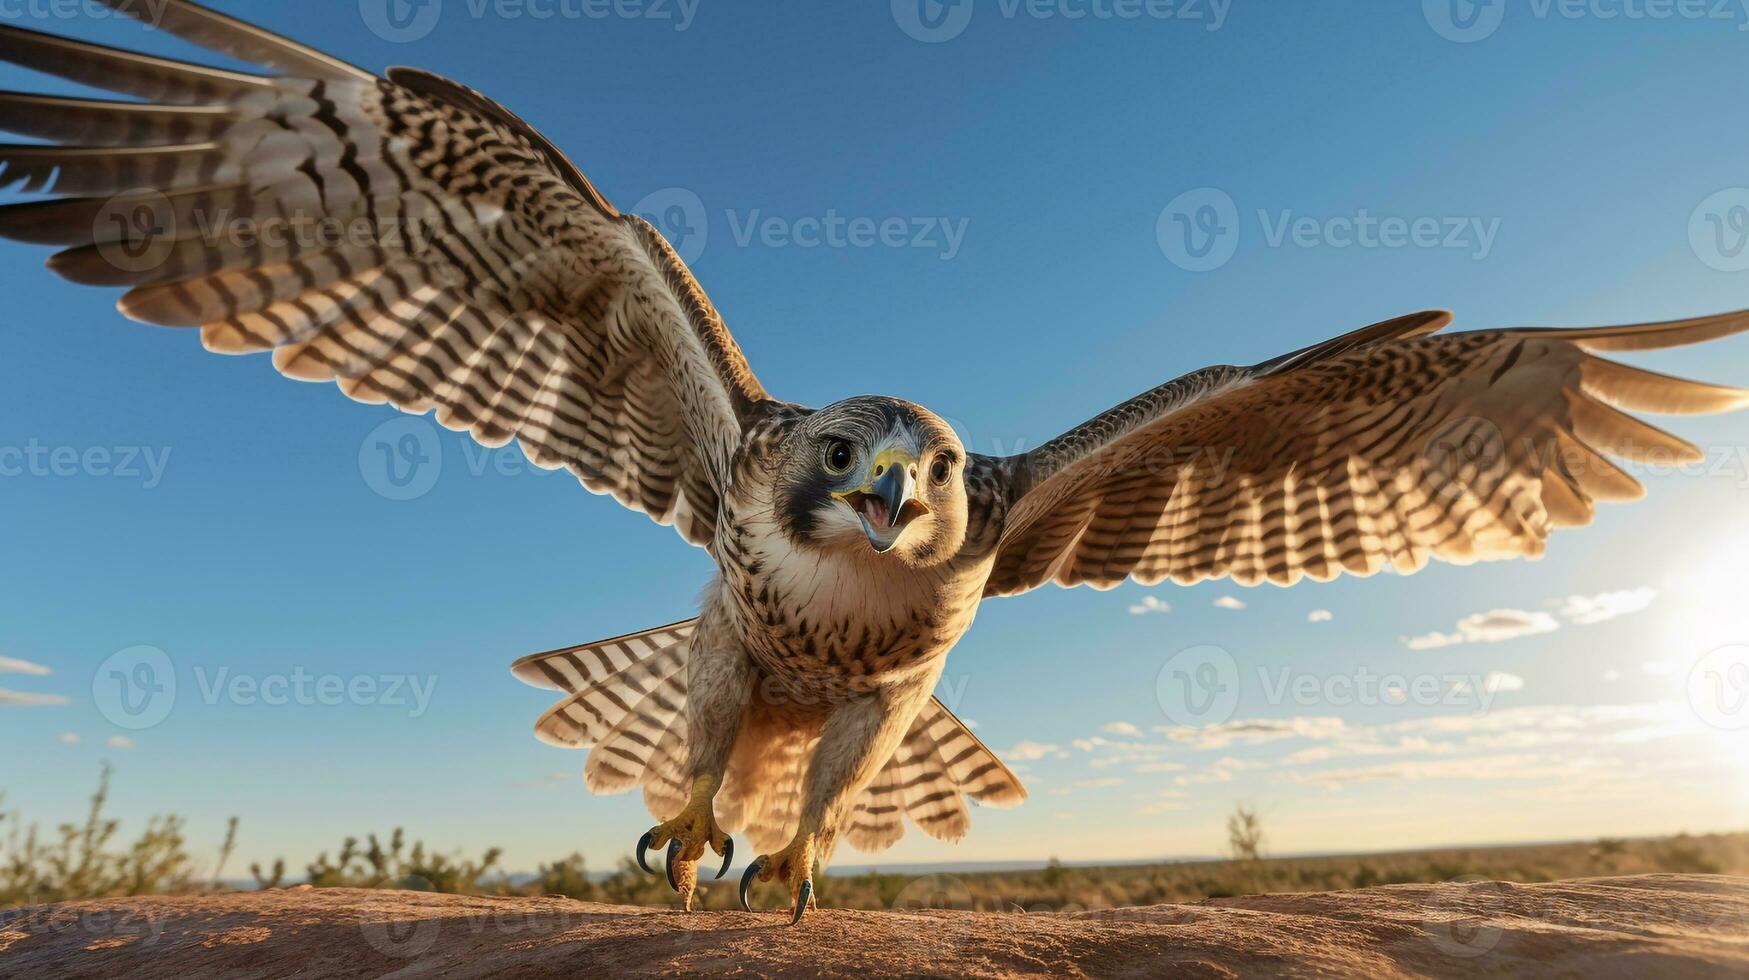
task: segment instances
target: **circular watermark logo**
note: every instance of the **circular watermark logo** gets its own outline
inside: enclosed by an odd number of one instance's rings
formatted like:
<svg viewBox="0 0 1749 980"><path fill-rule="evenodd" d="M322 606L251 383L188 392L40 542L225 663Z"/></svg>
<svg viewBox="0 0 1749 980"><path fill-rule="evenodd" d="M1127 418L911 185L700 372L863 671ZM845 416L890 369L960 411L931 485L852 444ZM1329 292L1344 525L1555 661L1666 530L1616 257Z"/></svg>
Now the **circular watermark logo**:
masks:
<svg viewBox="0 0 1749 980"><path fill-rule="evenodd" d="M934 910L973 911L976 907L975 895L965 881L950 874L935 874L918 877L910 881L894 896L888 908L894 913L915 913ZM950 954L964 942L965 934L933 916L924 928L928 935L926 940L930 945L929 955L939 956ZM884 916L877 921L890 929L898 940L917 940L918 921L897 916Z"/></svg>
<svg viewBox="0 0 1749 980"><path fill-rule="evenodd" d="M1423 0L1423 11L1426 21L1441 38L1457 43L1471 43L1483 40L1493 35L1503 23L1506 0Z"/></svg>
<svg viewBox="0 0 1749 980"><path fill-rule="evenodd" d="M1499 428L1490 419L1467 416L1455 419L1439 427L1427 440L1423 454L1430 472L1444 478L1434 492L1447 501L1465 494L1485 499L1506 475L1505 459L1506 455L1505 439Z"/></svg>
<svg viewBox="0 0 1749 980"><path fill-rule="evenodd" d="M1735 644L1715 649L1699 660L1690 671L1687 680L1687 694L1692 710L1708 725L1728 731L1749 730L1749 645Z"/></svg>
<svg viewBox="0 0 1749 980"><path fill-rule="evenodd" d="M1166 662L1156 677L1156 697L1164 715L1176 725L1199 726L1223 723L1231 719L1237 710L1241 688L1238 664L1228 651L1216 645L1197 645L1179 652Z"/></svg>
<svg viewBox="0 0 1749 980"><path fill-rule="evenodd" d="M1156 231L1158 244L1164 254L1174 265L1191 272L1213 271L1225 265L1233 257L1240 240L1239 211L1232 197L1218 188L1204 187L1183 192L1168 203L1159 216Z"/></svg>
<svg viewBox="0 0 1749 980"><path fill-rule="evenodd" d="M892 16L901 30L913 39L926 43L940 43L952 40L962 34L971 21L974 10L974 0L891 0Z"/></svg>
<svg viewBox="0 0 1749 980"><path fill-rule="evenodd" d="M975 909L975 900L970 888L964 881L952 875L938 874L916 878L905 886L894 898L890 906L891 910L898 912L912 912L922 910L951 910L970 911Z"/></svg>
<svg viewBox="0 0 1749 980"><path fill-rule="evenodd" d="M143 273L160 267L169 258L177 237L178 225L175 208L165 195L149 188L119 194L104 201L93 219L93 233L99 255L111 266L122 272Z"/></svg>
<svg viewBox="0 0 1749 980"><path fill-rule="evenodd" d="M401 959L407 959L423 955L435 945L441 931L441 921L437 910L426 916L409 917L403 908L408 896L396 896L394 908L385 907L379 915L369 902L361 911L360 929L364 939L372 948L383 955ZM427 882L423 888L417 879L393 883L391 887L414 891L433 891Z"/></svg>
<svg viewBox="0 0 1749 980"><path fill-rule="evenodd" d="M701 198L694 192L685 188L673 187L651 192L636 203L631 210L655 227L666 239L683 261L690 265L703 256L709 241L708 213Z"/></svg>
<svg viewBox="0 0 1749 980"><path fill-rule="evenodd" d="M164 650L148 645L136 645L113 653L99 665L92 678L92 701L106 720L124 729L140 730L156 726L166 719L174 706L177 686L173 662Z"/></svg>
<svg viewBox="0 0 1749 980"><path fill-rule="evenodd" d="M1701 202L1691 214L1688 230L1692 252L1708 267L1723 272L1738 272L1749 270L1749 188L1735 187L1716 192Z"/></svg>
<svg viewBox="0 0 1749 980"><path fill-rule="evenodd" d="M402 417L383 423L371 431L360 445L358 456L359 470L367 486L374 492L388 500L405 501L417 499L429 493L441 475L443 456L436 426L424 417Z"/></svg>
<svg viewBox="0 0 1749 980"><path fill-rule="evenodd" d="M359 9L363 22L372 33L391 43L413 43L428 37L436 27L442 15L443 0L359 0Z"/></svg>
<svg viewBox="0 0 1749 980"><path fill-rule="evenodd" d="M1425 920L1429 937L1439 951L1450 956L1467 959L1487 954L1498 946L1503 936L1503 928L1498 924L1505 907L1504 884L1476 876L1464 876L1434 886L1427 903Z"/></svg>

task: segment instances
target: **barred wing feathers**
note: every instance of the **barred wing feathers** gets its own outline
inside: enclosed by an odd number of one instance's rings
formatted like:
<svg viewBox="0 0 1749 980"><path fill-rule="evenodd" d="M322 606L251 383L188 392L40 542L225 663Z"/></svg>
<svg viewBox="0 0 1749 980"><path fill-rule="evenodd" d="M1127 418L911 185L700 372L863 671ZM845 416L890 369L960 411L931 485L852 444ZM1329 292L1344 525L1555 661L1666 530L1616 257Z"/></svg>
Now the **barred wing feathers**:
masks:
<svg viewBox="0 0 1749 980"><path fill-rule="evenodd" d="M1595 355L1697 344L1749 329L1749 312L1621 327L1558 330L1530 328L1439 334L1449 315L1432 312L1388 321L1255 367L1213 367L1167 382L1023 456L984 462L1008 477L1011 506L986 595L1016 594L1049 582L1107 588L1124 581L1190 583L1224 576L1246 585L1373 574L1386 567L1411 573L1435 558L1454 563L1540 555L1553 528L1589 524L1596 502L1636 499L1644 489L1610 459L1667 464L1699 459L1700 450L1623 412L1674 414L1721 412L1749 406L1749 392L1655 374Z"/></svg>
<svg viewBox="0 0 1749 980"><path fill-rule="evenodd" d="M1012 807L1024 801L1027 793L1017 776L935 697L930 699L916 717L894 756L856 800L845 828L847 840L860 851L873 852L890 846L903 836L903 818L909 818L931 837L951 842L963 838L971 824L966 799L997 807Z"/></svg>
<svg viewBox="0 0 1749 980"><path fill-rule="evenodd" d="M665 819L679 811L686 801L683 767L686 759L686 721L684 715L689 645L698 621L693 620L522 658L511 667L515 676L534 686L567 692L567 696L542 715L534 727L538 740L557 747L590 749L584 770L586 785L595 793L618 793L643 784L649 810Z"/></svg>
<svg viewBox="0 0 1749 980"><path fill-rule="evenodd" d="M710 547L724 473L744 426L769 400L706 296L663 237L640 218L616 211L554 146L515 116L472 90L423 72L394 68L387 80L184 0L164 0L162 30L281 73L256 75L183 64L0 24L0 60L148 101L130 102L0 92L0 129L50 143L0 145L0 183L54 196L0 209L0 236L64 247L49 266L73 282L128 287L119 308L143 322L200 328L204 346L224 354L272 350L275 368L294 379L336 382L350 398L425 414L494 448L515 439L536 465L570 470L586 486L676 527L688 541Z"/></svg>

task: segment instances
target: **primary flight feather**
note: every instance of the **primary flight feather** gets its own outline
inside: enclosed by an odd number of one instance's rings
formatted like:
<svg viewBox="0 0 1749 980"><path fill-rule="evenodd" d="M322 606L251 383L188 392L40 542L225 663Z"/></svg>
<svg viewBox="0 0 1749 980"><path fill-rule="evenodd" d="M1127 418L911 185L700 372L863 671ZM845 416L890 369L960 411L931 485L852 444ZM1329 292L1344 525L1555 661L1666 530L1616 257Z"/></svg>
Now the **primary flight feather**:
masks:
<svg viewBox="0 0 1749 980"><path fill-rule="evenodd" d="M203 345L222 354L272 351L275 368L297 380L334 381L351 398L426 414L493 447L515 440L531 460L650 515L709 552L719 569L695 620L521 659L517 677L566 694L535 726L543 742L590 749L584 777L598 793L641 787L658 823L637 848L668 846L667 876L689 905L706 848L732 860L731 831L746 833L761 853L743 879L784 880L797 918L811 903L813 871L842 837L863 850L892 845L908 820L940 839L959 839L969 828L966 799L1011 806L1026 796L1019 780L930 693L982 600L1042 586L1230 578L1247 585L1540 554L1553 528L1588 523L1595 502L1639 497L1641 485L1610 459L1678 463L1699 451L1624 412L1715 413L1749 405L1749 392L1656 375L1597 356L1704 342L1749 328L1749 314L1580 330L1511 329L1445 334L1446 313L1403 316L1253 367L1210 367L1144 393L1026 454L1001 458L969 453L939 416L902 399L866 396L811 410L770 396L697 282L655 228L615 209L556 147L504 108L460 84L408 68L377 75L184 0L152 8L160 29L271 71L260 75L197 67L0 24L0 59L144 101L0 93L0 129L47 142L0 146L0 183L51 196L0 208L0 236L61 247L49 267L72 281L127 288L120 310L144 322L199 328ZM242 222L290 234L234 234Z"/></svg>

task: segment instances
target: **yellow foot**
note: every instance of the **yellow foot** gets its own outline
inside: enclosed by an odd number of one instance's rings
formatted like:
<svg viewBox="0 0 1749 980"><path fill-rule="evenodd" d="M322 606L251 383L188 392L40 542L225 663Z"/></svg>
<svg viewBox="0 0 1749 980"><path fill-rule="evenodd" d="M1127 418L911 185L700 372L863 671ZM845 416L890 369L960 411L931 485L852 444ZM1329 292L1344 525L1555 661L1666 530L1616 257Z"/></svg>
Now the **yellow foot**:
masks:
<svg viewBox="0 0 1749 980"><path fill-rule="evenodd" d="M787 847L775 854L757 858L746 870L740 884L740 902L745 910L754 911L747 900L747 890L753 881L769 882L780 878L787 884L792 902L792 924L799 922L806 910L814 907L812 874L816 851L815 834L802 829Z"/></svg>
<svg viewBox="0 0 1749 980"><path fill-rule="evenodd" d="M724 859L715 877L721 879L732 864L733 840L719 828L714 818L712 803L714 779L701 775L695 783L691 800L678 816L653 828L640 839L635 853L638 863L646 872L655 873L645 862L645 850L667 844L666 873L670 886L681 895L684 908L690 912L697 889L699 859L703 858L707 845Z"/></svg>

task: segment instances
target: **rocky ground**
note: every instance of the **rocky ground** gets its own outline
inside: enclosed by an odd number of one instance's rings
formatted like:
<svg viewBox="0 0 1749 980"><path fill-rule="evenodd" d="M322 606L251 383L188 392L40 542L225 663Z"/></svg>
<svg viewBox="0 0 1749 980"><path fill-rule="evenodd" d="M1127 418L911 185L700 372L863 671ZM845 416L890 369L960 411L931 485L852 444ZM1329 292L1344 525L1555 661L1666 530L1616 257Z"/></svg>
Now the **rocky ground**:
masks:
<svg viewBox="0 0 1749 980"><path fill-rule="evenodd" d="M1207 977L1303 975L1418 976L1749 977L1749 878L1695 875L1652 875L1528 885L1478 882L1232 898L1197 904L1071 913L871 912L819 910L792 929L783 913L693 913L599 905L556 899L470 897L409 892L303 888L202 896L100 900L0 912L0 976L159 977L553 977L721 975L772 977L972 976Z"/></svg>

